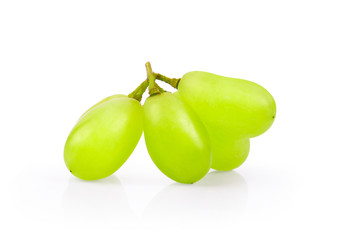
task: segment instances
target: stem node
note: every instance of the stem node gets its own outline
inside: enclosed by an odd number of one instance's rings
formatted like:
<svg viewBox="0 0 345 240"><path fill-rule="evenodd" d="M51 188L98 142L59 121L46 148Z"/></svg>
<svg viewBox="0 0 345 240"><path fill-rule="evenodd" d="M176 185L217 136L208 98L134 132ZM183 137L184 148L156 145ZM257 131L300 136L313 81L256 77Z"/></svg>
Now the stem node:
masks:
<svg viewBox="0 0 345 240"><path fill-rule="evenodd" d="M158 87L157 89L157 86L159 86L155 84L155 81L157 77L157 74L153 73L152 68L150 62L147 62L145 65L147 73L147 75L149 86L149 92L150 96L154 95L159 94L161 93Z"/></svg>

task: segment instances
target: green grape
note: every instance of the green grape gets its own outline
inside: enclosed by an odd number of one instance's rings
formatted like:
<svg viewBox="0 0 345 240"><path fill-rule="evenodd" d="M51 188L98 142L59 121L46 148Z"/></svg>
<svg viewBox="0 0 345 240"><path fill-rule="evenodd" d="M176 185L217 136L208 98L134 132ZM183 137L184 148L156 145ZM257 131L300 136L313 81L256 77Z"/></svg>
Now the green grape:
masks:
<svg viewBox="0 0 345 240"><path fill-rule="evenodd" d="M187 106L184 102L177 98L171 93L166 92L158 95L153 95L146 100L144 106L144 133L146 145L149 153L152 159L156 165L165 175L174 180L181 183L193 183L199 180L206 175L210 168L211 162L211 151L208 136L205 128L202 123L192 109Z"/></svg>
<svg viewBox="0 0 345 240"><path fill-rule="evenodd" d="M184 75L179 83L178 88L181 97L189 104L202 120L207 128L211 132L215 129L225 130L237 138L251 138L259 135L265 132L273 123L276 113L276 107L274 99L267 90L255 83L245 80L225 77L205 72L194 71L196 72L190 72Z"/></svg>
<svg viewBox="0 0 345 240"><path fill-rule="evenodd" d="M120 98L127 97L126 95L120 94L116 94L105 98L88 109L79 119L79 120L85 116L90 110L98 106L103 103L116 98Z"/></svg>
<svg viewBox="0 0 345 240"><path fill-rule="evenodd" d="M136 99L125 97L109 100L88 111L78 122L72 130L65 144L64 154L65 164L72 174L79 178L86 180L94 180L103 178L112 174L123 165L135 148L140 138L143 131L143 110L141 104Z"/></svg>
<svg viewBox="0 0 345 240"><path fill-rule="evenodd" d="M214 135L210 136L211 141L212 153L212 164L211 168L216 170L225 171L233 170L243 164L247 157L249 153L250 146L250 142L248 138L237 139L237 138L227 136L224 134L220 134L216 136Z"/></svg>

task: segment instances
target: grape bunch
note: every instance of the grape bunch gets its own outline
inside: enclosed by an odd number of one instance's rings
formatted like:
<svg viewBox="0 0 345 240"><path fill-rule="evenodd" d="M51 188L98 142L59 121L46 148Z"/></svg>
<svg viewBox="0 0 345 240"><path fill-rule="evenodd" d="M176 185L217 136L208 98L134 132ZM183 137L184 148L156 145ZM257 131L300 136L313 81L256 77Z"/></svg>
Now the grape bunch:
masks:
<svg viewBox="0 0 345 240"><path fill-rule="evenodd" d="M276 113L275 101L269 92L258 84L245 80L220 76L206 72L196 71L187 73L181 78L170 78L152 71L150 63L146 63L147 78L140 86L127 96L118 94L106 98L93 106L82 115L69 135L64 148L64 157L66 166L72 174L81 179L88 180L97 180L111 175L120 168L129 157L135 148L143 132L148 152L156 166L167 176L177 182L184 183L193 183L198 181L206 175L211 168L216 170L227 171L237 168L245 161L249 153L250 139L264 133L273 123ZM156 79L165 82L178 90L174 94L164 90L157 84ZM147 88L150 95L142 106L140 102Z"/></svg>

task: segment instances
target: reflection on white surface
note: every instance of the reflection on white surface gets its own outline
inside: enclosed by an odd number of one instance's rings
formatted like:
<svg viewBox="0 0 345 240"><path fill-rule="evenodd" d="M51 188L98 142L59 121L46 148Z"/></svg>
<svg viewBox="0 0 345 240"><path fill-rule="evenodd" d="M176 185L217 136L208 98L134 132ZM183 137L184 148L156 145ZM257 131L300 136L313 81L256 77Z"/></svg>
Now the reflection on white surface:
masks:
<svg viewBox="0 0 345 240"><path fill-rule="evenodd" d="M21 176L13 190L12 204L15 203L16 208L12 209L20 219L30 220L35 215L42 223L58 223L62 226L75 227L95 226L100 227L107 225L116 228L138 224L142 226L173 223L184 224L218 224L218 222L231 223L239 218L247 207L248 189L247 184L243 177L236 172L210 172L200 181L194 184L185 184L173 183L169 185L158 184L154 187L149 184L128 184L124 179L122 184L119 178L114 175L107 178L95 181L83 181L73 176L59 177L54 171L48 172L29 168Z"/></svg>
<svg viewBox="0 0 345 240"><path fill-rule="evenodd" d="M195 222L198 224L216 222L230 223L238 219L245 209L247 204L248 196L248 189L247 184L243 177L238 173L233 171L227 172L220 172L216 171L210 173L203 179L199 182L191 185L187 185L174 183L166 187L155 196L148 205L145 210L141 220L146 223L158 223L189 224Z"/></svg>
<svg viewBox="0 0 345 240"><path fill-rule="evenodd" d="M125 222L133 218L133 213L130 208L124 189L119 179L114 175L107 178L95 181L83 181L71 176L68 186L63 196L62 205L64 212L68 218L86 221L94 221L101 222L106 221Z"/></svg>

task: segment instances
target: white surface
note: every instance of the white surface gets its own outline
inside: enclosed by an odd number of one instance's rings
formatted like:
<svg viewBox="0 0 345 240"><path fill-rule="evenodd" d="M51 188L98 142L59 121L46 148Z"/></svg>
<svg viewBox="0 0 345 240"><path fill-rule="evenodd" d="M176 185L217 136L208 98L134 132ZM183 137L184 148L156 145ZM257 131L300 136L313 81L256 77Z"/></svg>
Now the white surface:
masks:
<svg viewBox="0 0 345 240"><path fill-rule="evenodd" d="M280 1L136 1L24 1L0 1L0 102L1 106L0 131L1 150L0 239L149 239L193 239L222 237L232 239L344 239L345 207L344 111L345 49L343 1L312 1L302 0ZM88 182L78 180L66 170L63 159L63 148L67 135L82 112L104 97L117 93L130 93L146 76L144 65L147 60L152 62L153 70L172 77L180 77L187 71L200 70L254 81L268 89L277 101L277 118L271 129L263 135L252 140L250 156L244 165L233 172L212 172L197 184L183 185L175 183L160 173L148 156L143 138L130 158L116 174L104 180Z"/></svg>

